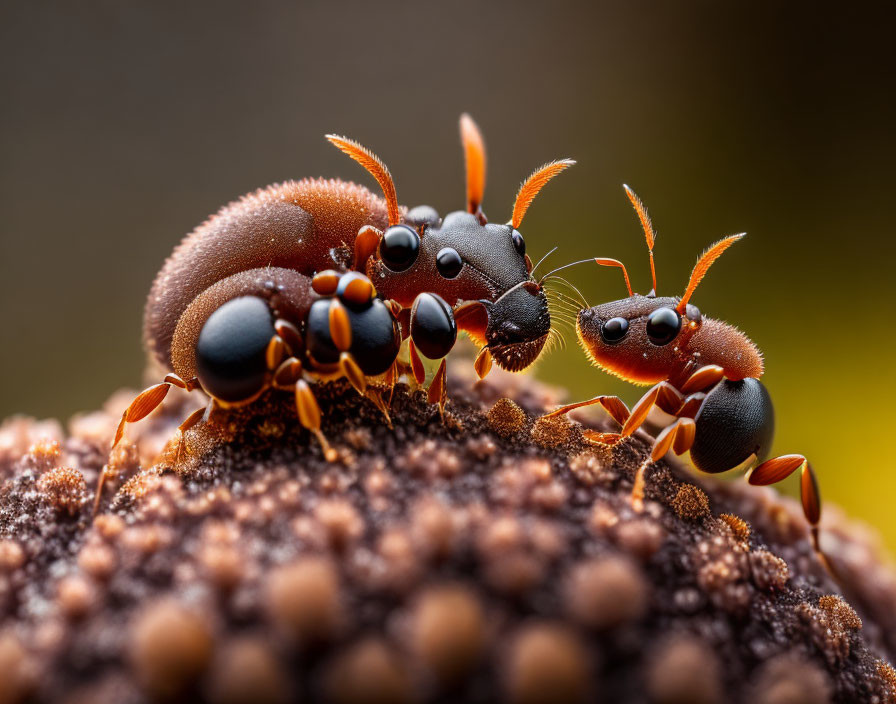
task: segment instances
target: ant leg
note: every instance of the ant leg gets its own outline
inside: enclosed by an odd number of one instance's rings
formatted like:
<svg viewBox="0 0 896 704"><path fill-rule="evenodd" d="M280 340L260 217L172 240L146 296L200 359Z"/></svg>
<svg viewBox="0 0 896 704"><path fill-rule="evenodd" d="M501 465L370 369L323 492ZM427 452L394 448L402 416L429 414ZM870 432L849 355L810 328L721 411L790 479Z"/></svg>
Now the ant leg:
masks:
<svg viewBox="0 0 896 704"><path fill-rule="evenodd" d="M346 352L341 352L340 357L339 364L341 371L358 393L365 397L367 389L367 379L360 367L350 353Z"/></svg>
<svg viewBox="0 0 896 704"><path fill-rule="evenodd" d="M368 388L365 396L380 410L384 417L389 428L394 429L389 411L389 407L387 403L383 398L379 389L373 388ZM391 395L392 389L390 389L390 402L391 400Z"/></svg>
<svg viewBox="0 0 896 704"><path fill-rule="evenodd" d="M186 431L192 428L200 422L208 422L215 405L214 399L210 399L206 407L198 409L191 414L181 423L176 432L177 442L177 449L175 455L174 468L179 467L184 449Z"/></svg>
<svg viewBox="0 0 896 704"><path fill-rule="evenodd" d="M342 372L356 391L363 396L367 396L367 377L349 351L352 341L352 335L351 324L346 309L337 297L330 302L329 313L329 331L334 344L340 352L339 366Z"/></svg>
<svg viewBox="0 0 896 704"><path fill-rule="evenodd" d="M329 305L329 332L334 345L340 352L346 352L351 348L352 336L351 323L345 308L338 298L333 298Z"/></svg>
<svg viewBox="0 0 896 704"><path fill-rule="evenodd" d="M428 402L432 404L438 404L441 417L444 421L444 412L447 399L446 368L446 360L443 358L432 382L428 389L427 394Z"/></svg>
<svg viewBox="0 0 896 704"><path fill-rule="evenodd" d="M620 426L624 425L630 414L628 407L617 396L598 396L586 401L565 405L547 414L542 418L550 418L563 415L575 409L595 405L600 405ZM585 430L583 434L585 439L591 444L604 445L613 445L623 438L620 433L610 433L593 430Z"/></svg>
<svg viewBox="0 0 896 704"><path fill-rule="evenodd" d="M816 476L809 462L804 456L797 454L792 454L770 459L757 466L748 475L748 482L753 485L758 485L762 486L776 483L784 479L797 469L801 469L800 485L801 493L801 502L805 518L809 524L813 548L829 572L835 574L827 557L821 550L819 542L819 524L821 513L821 499Z"/></svg>
<svg viewBox="0 0 896 704"><path fill-rule="evenodd" d="M684 402L684 396L670 383L666 381L661 381L645 393L632 409L630 414L623 425L621 433L624 438L633 434L646 420L653 406L657 406L670 415L676 415Z"/></svg>
<svg viewBox="0 0 896 704"><path fill-rule="evenodd" d="M183 389L189 392L199 388L198 379L194 377L188 381L183 381L178 375L171 373L165 376L163 382L147 388L135 398L124 412L118 427L111 447L115 448L122 438L126 424L136 422L143 419L163 402L169 390L173 386Z"/></svg>
<svg viewBox="0 0 896 704"><path fill-rule="evenodd" d="M474 361L474 369L476 372L479 379L484 379L490 371L492 367L492 356L487 346L484 346L479 353Z"/></svg>
<svg viewBox="0 0 896 704"><path fill-rule="evenodd" d="M681 406L676 414L679 417L695 418L706 399L706 393L701 392L697 392L689 395L685 398Z"/></svg>
<svg viewBox="0 0 896 704"><path fill-rule="evenodd" d="M393 396L395 387L401 374L401 368L397 357L385 374L383 380L385 385L389 390L389 399L387 403L390 406Z"/></svg>
<svg viewBox="0 0 896 704"><path fill-rule="evenodd" d="M723 368L717 365L707 365L700 368L688 377L681 387L680 391L686 395L696 392L705 390L716 384L724 378L724 372Z"/></svg>
<svg viewBox="0 0 896 704"><path fill-rule="evenodd" d="M617 433L596 431L596 430L587 429L583 431L583 437L589 444L600 445L613 445L619 442L622 438L621 434Z"/></svg>
<svg viewBox="0 0 896 704"><path fill-rule="evenodd" d="M649 457L644 460L637 470L634 480L631 497L632 506L639 512L643 509L643 503L645 484L645 475L648 467L661 459L671 450L678 456L690 449L694 442L696 433L696 424L694 420L683 416L662 430L656 438Z"/></svg>
<svg viewBox="0 0 896 704"><path fill-rule="evenodd" d="M300 378L295 385L295 395L297 412L301 425L315 435L322 448L325 458L330 462L336 461L337 455L335 450L331 447L321 431L321 410L307 382Z"/></svg>
<svg viewBox="0 0 896 704"><path fill-rule="evenodd" d="M283 319L278 319L274 325L275 330L277 334L284 342L290 355L296 355L304 348L304 342L301 333L295 325Z"/></svg>
<svg viewBox="0 0 896 704"><path fill-rule="evenodd" d="M391 418L387 406L378 391L367 384L367 378L353 357L348 352L342 352L340 358L340 367L343 373L357 392L372 402L384 415L387 425L392 428ZM394 379L390 385L390 399L391 397L391 389L394 388Z"/></svg>
<svg viewBox="0 0 896 704"><path fill-rule="evenodd" d="M286 343L278 333L271 338L265 351L266 365L269 371L275 371L287 355L288 347Z"/></svg>
<svg viewBox="0 0 896 704"><path fill-rule="evenodd" d="M611 396L601 395L586 401L566 405L562 406L547 414L542 418L549 418L565 414L575 409L589 406L597 404L601 405L608 414L621 426L625 424L630 415L630 411L623 401L616 396Z"/></svg>
<svg viewBox="0 0 896 704"><path fill-rule="evenodd" d="M474 368L479 379L484 379L492 368L492 354L485 343L488 324L488 311L482 301L469 301L459 305L452 310L458 330L466 331L474 342L484 344L474 362Z"/></svg>
<svg viewBox="0 0 896 704"><path fill-rule="evenodd" d="M302 377L303 367L300 361L294 357L289 357L281 362L274 372L272 380L272 386L277 389L282 390L292 390L295 384Z"/></svg>
<svg viewBox="0 0 896 704"><path fill-rule="evenodd" d="M195 377L186 382L176 374L168 373L162 382L147 388L136 397L124 412L117 428L111 449L115 448L123 437L126 424L141 420L163 403L171 386L183 389L189 392L199 388L199 380ZM106 473L104 468L100 473L95 494L93 516L97 513L101 500L106 478Z"/></svg>
<svg viewBox="0 0 896 704"><path fill-rule="evenodd" d="M408 340L409 358L410 365L414 380L419 387L422 384L425 379L425 368L412 338Z"/></svg>

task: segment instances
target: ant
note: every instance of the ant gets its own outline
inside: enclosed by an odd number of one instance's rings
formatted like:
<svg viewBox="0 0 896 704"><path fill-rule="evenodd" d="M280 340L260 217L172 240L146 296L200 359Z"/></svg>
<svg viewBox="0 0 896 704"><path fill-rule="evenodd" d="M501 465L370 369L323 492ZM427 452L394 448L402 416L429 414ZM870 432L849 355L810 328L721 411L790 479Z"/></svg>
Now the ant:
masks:
<svg viewBox="0 0 896 704"><path fill-rule="evenodd" d="M706 317L690 301L701 280L718 257L745 234L727 236L707 249L698 259L682 297L657 297L653 249L656 236L648 213L638 196L627 186L623 187L641 222L648 247L653 288L646 296L633 293L625 266L618 260L606 258L587 259L567 266L593 261L602 266L621 268L629 297L578 311L575 329L580 343L595 366L634 384L652 386L630 410L617 396L601 396L558 408L546 417L562 415L576 408L598 404L622 427L619 433L586 432L586 438L592 443L612 445L632 435L656 408L666 414L661 423L666 426L656 435L649 457L641 464L635 476L631 497L635 510L643 510L646 469L671 451L678 455L687 452L698 471L714 474L737 468L750 470L747 481L754 485L769 485L781 481L799 468L802 510L810 527L813 548L830 572L830 564L819 548L819 525L821 502L816 475L804 455L790 454L761 461L768 453L774 433L774 413L770 395L760 380L764 367L761 352L747 336L728 323Z"/></svg>
<svg viewBox="0 0 896 704"><path fill-rule="evenodd" d="M292 391L300 423L315 435L329 460L336 456L321 431L321 412L309 382L344 377L382 411L389 423L388 404L377 386L390 394L400 375L409 370L419 386L426 376L420 355L442 360L427 393L443 414L447 397L445 359L461 329L482 345L474 367L483 378L492 365L519 372L537 358L552 332L546 292L532 280L533 267L519 228L533 199L548 181L575 162L566 159L548 163L529 176L520 187L507 225L489 223L481 207L487 174L483 135L466 113L459 119L466 173L466 209L442 217L430 206L400 207L390 171L376 155L352 140L329 134L326 139L365 168L381 186L382 199L358 184L332 179L307 179L268 186L229 204L184 238L162 267L153 284L145 308L144 339L155 360L171 373L139 394L123 413L112 447L120 443L126 424L139 421L160 405L172 387L203 391L211 400L183 422L177 432L179 462L184 433L198 423L210 421L213 411L249 404L270 388ZM404 339L409 339L410 366L397 360ZM102 476L97 491L97 502L102 492Z"/></svg>

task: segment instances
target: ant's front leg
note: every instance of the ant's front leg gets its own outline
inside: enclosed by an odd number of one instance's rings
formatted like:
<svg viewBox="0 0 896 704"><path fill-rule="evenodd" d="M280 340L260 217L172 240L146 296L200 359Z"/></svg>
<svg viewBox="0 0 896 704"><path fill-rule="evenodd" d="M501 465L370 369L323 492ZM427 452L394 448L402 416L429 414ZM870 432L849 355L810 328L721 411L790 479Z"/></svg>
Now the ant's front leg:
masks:
<svg viewBox="0 0 896 704"><path fill-rule="evenodd" d="M431 403L438 403L441 415L444 415L444 408L447 401L446 366L444 358L454 346L457 338L457 324L451 307L438 295L431 293L420 293L411 307L409 329L410 336L409 347L410 359L414 377L419 385L424 381L425 373L420 354L430 359L443 359L428 390L428 398Z"/></svg>
<svg viewBox="0 0 896 704"><path fill-rule="evenodd" d="M696 438L696 423L692 417L682 416L666 427L655 438L650 454L639 466L634 478L631 497L632 506L637 512L643 510L646 471L648 467L661 459L671 450L678 456L690 450Z"/></svg>
<svg viewBox="0 0 896 704"><path fill-rule="evenodd" d="M654 405L670 415L676 416L676 420L662 430L655 439L649 457L640 464L634 479L631 498L632 506L639 511L643 508L646 471L650 465L660 460L671 450L678 456L687 452L694 443L696 435L696 424L694 420L706 397L705 390L719 382L723 377L723 369L715 365L707 365L692 373L682 385L680 390L666 380L655 385L635 404L629 417L623 425L621 434L624 438L631 435L646 421Z"/></svg>
<svg viewBox="0 0 896 704"><path fill-rule="evenodd" d="M594 405L599 405L622 427L630 416L630 411L623 401L616 396L601 395L585 401L562 406L543 416L543 418L551 418L566 414L573 410ZM589 441L596 444L613 445L623 437L620 433L609 433L592 430L585 430L584 437Z"/></svg>

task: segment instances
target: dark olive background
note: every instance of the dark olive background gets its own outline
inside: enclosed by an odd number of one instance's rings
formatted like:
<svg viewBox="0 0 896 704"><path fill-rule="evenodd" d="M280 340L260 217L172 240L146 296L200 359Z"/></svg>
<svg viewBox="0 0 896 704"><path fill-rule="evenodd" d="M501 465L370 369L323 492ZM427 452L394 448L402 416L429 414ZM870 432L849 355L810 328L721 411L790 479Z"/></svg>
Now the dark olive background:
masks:
<svg viewBox="0 0 896 704"><path fill-rule="evenodd" d="M738 324L763 348L779 421L776 451L809 454L819 471L825 495L881 529L896 544L892 507L896 478L890 438L894 367L892 194L895 186L894 27L879 5L759 2L516 2L124 3L108 2L0 4L0 314L2 322L0 417L16 412L63 417L98 406L119 385L139 385L144 361L140 335L143 302L154 274L181 236L230 199L269 182L317 174L372 181L321 138L327 132L345 133L374 148L391 166L402 203L431 203L443 212L463 205L462 163L455 124L460 111L471 111L484 130L491 155L486 210L496 221L507 219L518 182L536 166L554 157L573 156L580 163L551 184L535 202L522 228L534 257L559 244L552 264L598 254L627 261L637 290L650 287L643 241L620 186L631 183L649 206L658 230L657 257L660 293L680 294L700 249L724 234L746 230L750 235L719 261L693 300L705 312ZM573 389L572 397L615 391L631 402L640 391L592 369L567 333L569 345L537 365L537 376ZM618 272L583 266L569 273L591 302L619 297L623 291Z"/></svg>

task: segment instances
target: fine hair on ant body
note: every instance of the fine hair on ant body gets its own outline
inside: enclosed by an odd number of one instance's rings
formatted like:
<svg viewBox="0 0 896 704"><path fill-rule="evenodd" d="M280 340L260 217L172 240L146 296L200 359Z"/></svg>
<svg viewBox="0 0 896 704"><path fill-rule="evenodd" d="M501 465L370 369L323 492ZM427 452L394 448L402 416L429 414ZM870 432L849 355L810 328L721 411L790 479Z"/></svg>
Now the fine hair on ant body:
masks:
<svg viewBox="0 0 896 704"><path fill-rule="evenodd" d="M800 469L801 504L810 529L813 548L830 571L831 565L819 547L820 494L814 470L802 454L788 454L763 461L770 449L774 431L774 413L770 395L759 379L764 370L762 355L754 343L733 325L706 317L690 301L701 280L718 257L745 234L729 235L711 246L698 259L682 297L657 297L653 249L656 237L646 208L628 185L623 187L639 218L648 246L653 288L647 296L633 293L626 267L618 260L606 258L583 260L621 269L629 297L584 309L577 314L576 330L579 341L594 365L631 383L652 386L630 410L617 396L602 396L560 407L546 417L562 415L574 409L599 404L622 426L619 433L585 432L586 438L592 443L612 445L632 435L656 409L663 412L662 429L653 442L649 457L641 464L635 476L631 497L635 510L643 509L646 469L671 451L678 456L687 452L698 471L714 474L737 468L749 469L748 482L754 485L773 485Z"/></svg>

